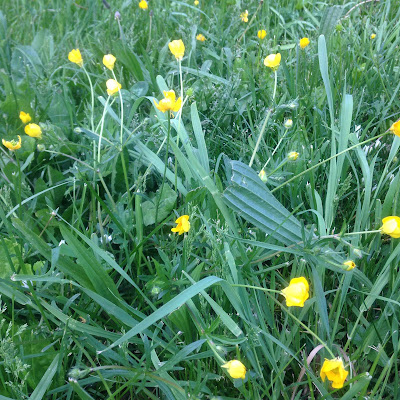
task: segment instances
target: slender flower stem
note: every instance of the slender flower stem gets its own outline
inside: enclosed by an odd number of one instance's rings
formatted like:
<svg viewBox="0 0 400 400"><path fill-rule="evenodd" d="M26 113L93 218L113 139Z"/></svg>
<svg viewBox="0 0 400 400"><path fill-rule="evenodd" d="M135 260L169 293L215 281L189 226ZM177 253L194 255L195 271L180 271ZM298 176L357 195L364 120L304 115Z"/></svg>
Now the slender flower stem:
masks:
<svg viewBox="0 0 400 400"><path fill-rule="evenodd" d="M277 69L275 69L274 72L274 88L272 100L274 101L276 95L277 81Z"/></svg>
<svg viewBox="0 0 400 400"><path fill-rule="evenodd" d="M324 346L332 357L333 358L335 358L335 356L326 343L316 334L302 322L296 317L285 307L273 296L269 293L271 292L280 293L280 291L279 291L257 287L256 286L244 285L233 284L230 286L242 287L254 289L263 291L278 305L285 311L300 325L311 335L320 343Z"/></svg>
<svg viewBox="0 0 400 400"><path fill-rule="evenodd" d="M94 92L92 82L90 76L84 66L83 64L82 67L88 79L91 91L91 127L93 133L94 131Z"/></svg>
<svg viewBox="0 0 400 400"><path fill-rule="evenodd" d="M285 137L288 132L289 129L287 128L284 134L273 151L271 155L268 159L266 163L265 164L262 169L265 169L268 164L278 149L281 143Z"/></svg>
<svg viewBox="0 0 400 400"><path fill-rule="evenodd" d="M278 165L275 169L268 174L267 177L268 179L271 176L277 171L281 168L289 161L287 157L282 163Z"/></svg>
<svg viewBox="0 0 400 400"><path fill-rule="evenodd" d="M108 96L103 112L101 120L101 125L100 130L98 148L97 161L100 165L101 157L101 145L103 133L104 124L105 116L108 105L110 98L110 96Z"/></svg>
<svg viewBox="0 0 400 400"><path fill-rule="evenodd" d="M268 121L272 112L272 109L269 109L269 110L266 117L262 127L258 138L250 160L249 167L251 167L253 163L260 144L266 127ZM277 81L277 72L275 69L275 80L273 94L272 100L274 101L276 93Z"/></svg>
<svg viewBox="0 0 400 400"><path fill-rule="evenodd" d="M121 90L118 90L118 92L120 100L120 143L122 148L123 137L124 119L124 112L123 101L122 97ZM112 69L112 73L115 81L117 81L114 71Z"/></svg>
<svg viewBox="0 0 400 400"><path fill-rule="evenodd" d="M272 110L270 108L269 110L263 124L258 138L254 149L250 160L249 167L251 167L254 161L255 156L256 154L262 138L267 124L271 114Z"/></svg>
<svg viewBox="0 0 400 400"><path fill-rule="evenodd" d="M263 288L255 286L239 284L232 284L229 286L236 287L242 287L251 289L255 289L267 292L278 293L278 294L282 292L278 290L276 290Z"/></svg>
<svg viewBox="0 0 400 400"><path fill-rule="evenodd" d="M380 134L372 138L366 140L350 147L324 160L305 170L273 189L271 192L272 193L276 191L284 186L289 183L310 171L316 168L337 157L353 149L365 144L382 137L389 133L387 131L382 134Z"/></svg>
<svg viewBox="0 0 400 400"><path fill-rule="evenodd" d="M165 183L166 174L168 161L169 146L170 136L171 125L170 120L170 111L166 111L168 112L168 129L167 134L166 153L165 157L164 170L162 184L160 190L159 196L157 198L156 205L155 224L157 224L158 216L159 205L161 201L163 191Z"/></svg>
<svg viewBox="0 0 400 400"><path fill-rule="evenodd" d="M179 111L178 130L177 135L177 139L176 143L178 147L179 145L179 133L182 115L182 111L183 107L185 101L183 101L183 83L182 72L181 61L179 58L178 63L180 79L180 90L182 102L181 108ZM177 158L175 158L174 174L175 176L175 190L177 190Z"/></svg>
<svg viewBox="0 0 400 400"><path fill-rule="evenodd" d="M347 236L358 235L374 233L378 233L382 231L379 229L377 230L363 231L357 232L353 232L345 233L341 236Z"/></svg>
<svg viewBox="0 0 400 400"><path fill-rule="evenodd" d="M182 74L181 59L179 59L178 62L179 68L180 80L181 92L181 96L180 96L183 101L183 83Z"/></svg>

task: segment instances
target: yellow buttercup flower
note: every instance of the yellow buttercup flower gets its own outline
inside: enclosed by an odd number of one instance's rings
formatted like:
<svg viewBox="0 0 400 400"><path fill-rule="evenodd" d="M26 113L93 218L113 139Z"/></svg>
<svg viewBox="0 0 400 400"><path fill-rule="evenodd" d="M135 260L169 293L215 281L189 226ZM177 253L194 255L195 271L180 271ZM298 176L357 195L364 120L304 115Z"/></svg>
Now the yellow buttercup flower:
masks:
<svg viewBox="0 0 400 400"><path fill-rule="evenodd" d="M246 367L238 360L232 360L222 365L222 368L226 368L228 373L232 378L237 379L242 378L240 379L245 379L246 371Z"/></svg>
<svg viewBox="0 0 400 400"><path fill-rule="evenodd" d="M299 155L299 153L294 151L290 152L288 155L288 159L291 161L296 161Z"/></svg>
<svg viewBox="0 0 400 400"><path fill-rule="evenodd" d="M303 37L305 38L300 39L299 44L300 48L303 49L307 47L310 43L310 41L307 37Z"/></svg>
<svg viewBox="0 0 400 400"><path fill-rule="evenodd" d="M110 97L111 96L117 93L121 88L122 87L120 83L113 79L110 79L106 81L107 93Z"/></svg>
<svg viewBox="0 0 400 400"><path fill-rule="evenodd" d="M156 108L162 112L171 111L176 112L180 110L182 104L182 100L180 96L176 101L176 96L174 90L169 90L171 91L163 91L164 97L166 98L162 99L158 104L154 99L154 101Z"/></svg>
<svg viewBox="0 0 400 400"><path fill-rule="evenodd" d="M279 53L275 53L277 54L271 54L267 56L264 60L264 65L274 70L275 70L279 67L281 59L281 54Z"/></svg>
<svg viewBox="0 0 400 400"><path fill-rule="evenodd" d="M370 39L375 39L376 38L376 34L374 33L370 35Z"/></svg>
<svg viewBox="0 0 400 400"><path fill-rule="evenodd" d="M303 307L305 302L309 297L309 285L307 281L304 277L297 278L291 279L289 286L281 291L286 300L286 304L288 307L293 306Z"/></svg>
<svg viewBox="0 0 400 400"><path fill-rule="evenodd" d="M26 113L22 111L20 111L19 117L24 125L25 124L26 124L30 122L31 121L31 117L29 113Z"/></svg>
<svg viewBox="0 0 400 400"><path fill-rule="evenodd" d="M15 140L7 141L4 139L2 139L2 144L7 148L12 151L14 151L20 148L21 148L21 138L18 134L18 142Z"/></svg>
<svg viewBox="0 0 400 400"><path fill-rule="evenodd" d="M26 125L24 129L25 132L28 136L41 139L42 137L42 131L39 125L33 123L29 123L31 124Z"/></svg>
<svg viewBox="0 0 400 400"><path fill-rule="evenodd" d="M390 236L393 238L400 238L400 218L396 216L388 216L388 217L382 219L382 227L380 228L381 232Z"/></svg>
<svg viewBox="0 0 400 400"><path fill-rule="evenodd" d="M332 383L332 387L336 389L342 388L348 374L348 372L344 368L343 362L341 358L336 358L331 360L325 359L321 369L320 374L323 383L327 377Z"/></svg>
<svg viewBox="0 0 400 400"><path fill-rule="evenodd" d="M259 30L257 33L258 38L261 40L263 40L266 36L267 34L265 30Z"/></svg>
<svg viewBox="0 0 400 400"><path fill-rule="evenodd" d="M390 126L390 131L397 136L399 136L400 138L400 120L399 120L392 124L391 128Z"/></svg>
<svg viewBox="0 0 400 400"><path fill-rule="evenodd" d="M197 0L195 0L194 3L195 6L198 6L199 5L199 1Z"/></svg>
<svg viewBox="0 0 400 400"><path fill-rule="evenodd" d="M177 232L180 235L184 233L189 231L190 227L189 217L188 215L184 215L180 217L174 222L178 225L170 230L173 232Z"/></svg>
<svg viewBox="0 0 400 400"><path fill-rule="evenodd" d="M203 42L206 40L205 36L203 34L199 34L196 36L196 40Z"/></svg>
<svg viewBox="0 0 400 400"><path fill-rule="evenodd" d="M350 260L347 261L342 264L345 265L349 268L345 269L348 271L350 271L356 267L356 265L354 261Z"/></svg>
<svg viewBox="0 0 400 400"><path fill-rule="evenodd" d="M74 63L75 63L81 67L83 66L83 60L79 49L73 49L73 50L69 52L68 59L70 61Z"/></svg>
<svg viewBox="0 0 400 400"><path fill-rule="evenodd" d="M184 56L185 48L183 41L180 39L178 40L173 40L173 41L169 43L169 48L171 52L176 58L178 60L182 60L183 56Z"/></svg>
<svg viewBox="0 0 400 400"><path fill-rule="evenodd" d="M106 54L108 55L104 55L103 60L103 62L104 66L110 70L113 70L115 62L116 62L116 57L111 54Z"/></svg>
<svg viewBox="0 0 400 400"><path fill-rule="evenodd" d="M141 0L139 3L139 8L143 9L144 10L148 9L148 4L146 0Z"/></svg>
<svg viewBox="0 0 400 400"><path fill-rule="evenodd" d="M248 10L246 10L240 14L240 19L241 17L242 22L246 22L247 24L248 20L248 14L249 16Z"/></svg>

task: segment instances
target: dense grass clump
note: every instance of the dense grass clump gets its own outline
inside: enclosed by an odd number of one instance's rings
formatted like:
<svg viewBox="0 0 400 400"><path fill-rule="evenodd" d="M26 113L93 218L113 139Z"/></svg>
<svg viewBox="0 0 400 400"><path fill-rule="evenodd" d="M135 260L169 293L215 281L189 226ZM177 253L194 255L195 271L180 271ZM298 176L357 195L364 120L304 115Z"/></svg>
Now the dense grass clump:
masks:
<svg viewBox="0 0 400 400"><path fill-rule="evenodd" d="M0 400L19 399L227 399L400 399L399 362L400 161L399 80L400 11L396 1L336 2L332 1L148 0L5 0L0 3L0 109L2 114L0 165Z"/></svg>

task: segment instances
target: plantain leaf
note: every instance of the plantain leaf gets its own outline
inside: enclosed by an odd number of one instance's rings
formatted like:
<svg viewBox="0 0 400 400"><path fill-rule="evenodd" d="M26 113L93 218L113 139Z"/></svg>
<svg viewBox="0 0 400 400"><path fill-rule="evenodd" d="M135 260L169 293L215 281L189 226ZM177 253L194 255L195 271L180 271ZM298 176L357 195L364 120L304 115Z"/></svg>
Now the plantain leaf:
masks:
<svg viewBox="0 0 400 400"><path fill-rule="evenodd" d="M328 7L326 8L324 13L321 19L320 26L319 34L324 36L327 37L333 32L343 12L343 10L342 6L338 5L333 5L335 6Z"/></svg>
<svg viewBox="0 0 400 400"><path fill-rule="evenodd" d="M300 223L271 193L265 185L260 179L255 171L246 165L238 161L231 161L230 163L232 170L231 184L226 189L223 196L228 206L237 212L247 221L251 223L269 235L273 235L276 240L286 245L290 245L302 241L302 227Z"/></svg>

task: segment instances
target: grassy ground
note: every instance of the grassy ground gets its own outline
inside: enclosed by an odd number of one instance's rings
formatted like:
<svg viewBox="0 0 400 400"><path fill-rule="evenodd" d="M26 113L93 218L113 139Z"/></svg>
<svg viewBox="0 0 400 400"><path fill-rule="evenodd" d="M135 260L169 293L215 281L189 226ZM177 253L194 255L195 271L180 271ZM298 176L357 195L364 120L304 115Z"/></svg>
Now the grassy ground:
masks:
<svg viewBox="0 0 400 400"><path fill-rule="evenodd" d="M21 135L22 147L13 152L2 146L0 153L0 399L350 399L400 399L399 365L400 245L397 239L379 232L384 217L400 215L399 138L387 130L400 117L399 76L400 12L397 1L344 2L305 0L254 1L226 0L173 1L150 0L148 10L139 9L137 0L16 0L0 2L0 45L1 139L12 140ZM280 291L297 277L304 277L310 285L310 297L302 307L288 306ZM341 358L348 375L342 388L336 389L319 375L325 359ZM171 115L154 107L171 88L184 100L182 111ZM26 136L19 112L27 112L42 129L42 139ZM245 378L233 379L223 364L233 359L241 361L247 370ZM186 53L179 64L167 46L173 39L183 39ZM189 215L190 230L181 236L171 231L180 215ZM262 63L267 55L279 52L283 59L275 72ZM123 85L115 96L107 96L106 81L113 78ZM83 58L83 68L67 60L69 51L79 48ZM113 72L102 66L103 55L111 53L117 58ZM305 50L298 46L302 36L311 39ZM349 272L343 263L350 259L357 265ZM268 34L261 41L256 33L263 28ZM300 153L295 161L287 157L292 151ZM195 39L199 32L207 38L203 43ZM239 17L247 8L248 23ZM264 170L264 183L256 174Z"/></svg>

